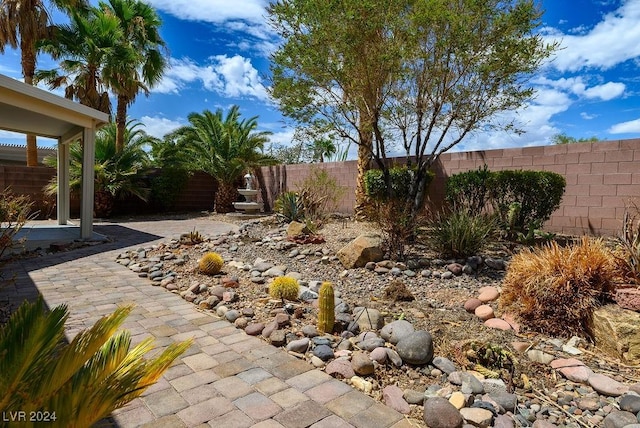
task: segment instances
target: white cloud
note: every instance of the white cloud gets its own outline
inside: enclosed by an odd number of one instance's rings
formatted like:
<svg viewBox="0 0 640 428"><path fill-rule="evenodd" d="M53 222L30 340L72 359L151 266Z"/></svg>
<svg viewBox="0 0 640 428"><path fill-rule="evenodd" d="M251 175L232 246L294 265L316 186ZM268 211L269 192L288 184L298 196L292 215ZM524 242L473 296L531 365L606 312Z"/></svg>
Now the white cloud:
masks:
<svg viewBox="0 0 640 428"><path fill-rule="evenodd" d="M154 116L156 117L144 116L140 120L145 126L144 130L148 134L157 138L161 138L165 135L186 124L178 121L172 120L162 117Z"/></svg>
<svg viewBox="0 0 640 428"><path fill-rule="evenodd" d="M584 94L586 98L591 99L597 98L606 101L616 98L622 95L627 87L623 83L613 82L609 82L605 84L592 87L585 90Z"/></svg>
<svg viewBox="0 0 640 428"><path fill-rule="evenodd" d="M595 114L590 114L586 112L581 112L580 115L583 119L588 120L592 120L599 116Z"/></svg>
<svg viewBox="0 0 640 428"><path fill-rule="evenodd" d="M616 124L609 128L608 132L612 134L636 133L640 133L640 118L635 120L629 121Z"/></svg>
<svg viewBox="0 0 640 428"><path fill-rule="evenodd" d="M558 51L551 65L560 71L576 71L590 67L602 69L608 69L626 61L640 56L640 45L638 41L640 37L640 0L628 0L617 10L604 16L602 21L595 26L589 31L576 35L563 33L551 28L544 28L547 41L557 40L563 48Z"/></svg>
<svg viewBox="0 0 640 428"><path fill-rule="evenodd" d="M554 80L544 77L537 78L533 82L538 85L566 91L574 95L588 99L599 99L603 101L608 101L622 95L626 89L626 85L619 82L609 82L599 85L588 87L584 80L583 76L563 78Z"/></svg>
<svg viewBox="0 0 640 428"><path fill-rule="evenodd" d="M251 63L250 59L237 55L230 57L226 55L219 55L210 58L211 63L206 65L199 65L188 58L170 60L170 66L162 80L152 91L160 93L172 93L177 94L189 83L201 81L205 89L227 97L234 98L250 97L265 101L269 98L267 91L257 70Z"/></svg>
<svg viewBox="0 0 640 428"><path fill-rule="evenodd" d="M151 5L180 19L216 23L221 23L231 20L245 20L257 23L262 23L266 14L266 7L269 1L263 0L237 0L233 1L227 0L147 0Z"/></svg>

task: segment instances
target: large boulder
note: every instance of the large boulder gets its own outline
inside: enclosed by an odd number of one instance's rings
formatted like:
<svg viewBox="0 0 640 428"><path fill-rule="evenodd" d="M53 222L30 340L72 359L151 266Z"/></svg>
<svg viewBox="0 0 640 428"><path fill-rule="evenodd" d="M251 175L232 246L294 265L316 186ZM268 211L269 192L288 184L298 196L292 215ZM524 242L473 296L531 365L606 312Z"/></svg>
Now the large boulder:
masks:
<svg viewBox="0 0 640 428"><path fill-rule="evenodd" d="M419 330L405 336L396 344L396 350L401 358L406 363L417 365L429 364L432 361L434 352L433 347L432 338L429 332L423 330Z"/></svg>
<svg viewBox="0 0 640 428"><path fill-rule="evenodd" d="M288 225L286 233L287 237L295 237L301 235L310 233L309 232L309 230L305 224L295 221L293 221Z"/></svg>
<svg viewBox="0 0 640 428"><path fill-rule="evenodd" d="M593 335L597 347L612 356L631 364L636 364L640 363L640 313L624 309L617 305L613 304L609 304L601 307L594 311L593 316Z"/></svg>
<svg viewBox="0 0 640 428"><path fill-rule="evenodd" d="M337 255L340 261L345 268L350 269L358 267L363 267L369 262L377 262L382 260L384 256L382 248L383 238L377 234L362 234L338 251Z"/></svg>

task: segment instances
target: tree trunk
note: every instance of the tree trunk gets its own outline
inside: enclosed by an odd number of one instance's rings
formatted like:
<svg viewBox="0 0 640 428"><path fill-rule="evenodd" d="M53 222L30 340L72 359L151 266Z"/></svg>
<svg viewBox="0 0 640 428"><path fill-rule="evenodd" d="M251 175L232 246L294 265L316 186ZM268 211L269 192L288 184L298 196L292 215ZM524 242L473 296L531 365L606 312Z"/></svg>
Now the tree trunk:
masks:
<svg viewBox="0 0 640 428"><path fill-rule="evenodd" d="M128 100L126 96L122 95L118 95L117 100L116 125L116 152L119 153L123 151L124 145L124 136L126 129L126 122L127 108Z"/></svg>
<svg viewBox="0 0 640 428"><path fill-rule="evenodd" d="M35 73L36 58L33 43L29 45L28 40L21 40L21 48L22 54L21 63L24 80L26 84L33 85L33 77ZM26 141L26 165L29 167L33 167L38 165L38 160L36 136L32 134L27 134Z"/></svg>
<svg viewBox="0 0 640 428"><path fill-rule="evenodd" d="M370 168L370 163L372 139L372 133L364 134L364 132L358 148L358 154L357 169L358 173L355 194L356 204L354 208L354 215L356 219L363 220L367 218L367 210L370 205L370 201L366 194L364 178L365 174Z"/></svg>
<svg viewBox="0 0 640 428"><path fill-rule="evenodd" d="M218 213L228 213L234 210L233 204L236 200L237 194L238 194L235 183L224 183L220 182L218 189L215 196L215 211Z"/></svg>

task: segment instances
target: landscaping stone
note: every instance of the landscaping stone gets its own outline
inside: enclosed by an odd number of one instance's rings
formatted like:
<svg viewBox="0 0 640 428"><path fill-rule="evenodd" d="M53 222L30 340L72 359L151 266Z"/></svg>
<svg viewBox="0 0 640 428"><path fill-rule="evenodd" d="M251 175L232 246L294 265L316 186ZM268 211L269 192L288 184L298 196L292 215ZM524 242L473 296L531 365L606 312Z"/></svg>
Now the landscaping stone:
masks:
<svg viewBox="0 0 640 428"><path fill-rule="evenodd" d="M603 428L623 428L629 425L638 423L638 418L634 414L629 412L623 411L614 410L605 417L603 423Z"/></svg>
<svg viewBox="0 0 640 428"><path fill-rule="evenodd" d="M380 364L384 364L387 360L388 356L387 352L387 348L383 347L377 347L370 352L369 357L371 360L376 362Z"/></svg>
<svg viewBox="0 0 640 428"><path fill-rule="evenodd" d="M597 347L611 356L618 358L629 364L636 364L640 363L640 313L621 308L617 305L609 304L596 309L593 313L593 333L595 341Z"/></svg>
<svg viewBox="0 0 640 428"><path fill-rule="evenodd" d="M494 318L494 312L492 307L484 304L477 307L474 312L477 317L484 321L488 320L489 319Z"/></svg>
<svg viewBox="0 0 640 428"><path fill-rule="evenodd" d="M370 308L354 308L353 318L358 320L356 321L360 331L374 330L376 331L384 327L384 319L381 314L379 310Z"/></svg>
<svg viewBox="0 0 640 428"><path fill-rule="evenodd" d="M410 406L405 400L403 396L403 391L398 387L394 385L390 385L385 387L382 392L383 398L386 405L399 412L403 414L409 414L411 410Z"/></svg>
<svg viewBox="0 0 640 428"><path fill-rule="evenodd" d="M313 350L313 355L314 355L319 358L323 361L327 361L332 358L334 357L334 353L331 347L327 345L317 345Z"/></svg>
<svg viewBox="0 0 640 428"><path fill-rule="evenodd" d="M425 423L431 428L462 428L464 420L459 410L454 407L449 401L444 398L438 397L430 398L424 402L423 417Z"/></svg>
<svg viewBox="0 0 640 428"><path fill-rule="evenodd" d="M507 331L511 330L511 325L507 322L502 319L496 318L490 318L490 319L485 320L484 325L490 328L493 328L505 331Z"/></svg>
<svg viewBox="0 0 640 428"><path fill-rule="evenodd" d="M294 340L288 343L286 347L287 350L299 353L304 353L308 350L310 342L309 338L305 337L297 340Z"/></svg>
<svg viewBox="0 0 640 428"><path fill-rule="evenodd" d="M405 320L396 320L386 325L382 328L380 332L380 336L385 340L395 345L404 337L415 331L413 325L409 322ZM365 316L366 314L361 315Z"/></svg>
<svg viewBox="0 0 640 428"><path fill-rule="evenodd" d="M595 373L590 376L588 380L588 384L598 393L603 395L616 397L621 395L625 393L629 390L629 387L605 375L597 373Z"/></svg>
<svg viewBox="0 0 640 428"><path fill-rule="evenodd" d="M346 359L339 358L334 360L333 360L326 365L325 372L333 377L340 379L349 379L356 375L350 361Z"/></svg>
<svg viewBox="0 0 640 428"><path fill-rule="evenodd" d="M364 376L369 375L374 373L374 366L372 361L366 353L359 351L353 353L351 360L351 364L355 373L358 375Z"/></svg>
<svg viewBox="0 0 640 428"><path fill-rule="evenodd" d="M252 336L256 336L261 334L265 327L266 326L262 323L249 323L245 329L245 333Z"/></svg>
<svg viewBox="0 0 640 428"><path fill-rule="evenodd" d="M343 266L347 269L351 269L364 266L369 262L377 262L383 260L384 254L382 249L383 239L379 234L362 234L338 251L337 256Z"/></svg>
<svg viewBox="0 0 640 428"><path fill-rule="evenodd" d="M397 343L396 350L403 362L411 364L420 365L430 363L433 357L433 347L432 338L429 332L422 330L418 330L406 336Z"/></svg>
<svg viewBox="0 0 640 428"><path fill-rule="evenodd" d="M433 358L432 363L432 364L443 372L447 374L449 374L457 370L454 364L448 358L438 356Z"/></svg>
<svg viewBox="0 0 640 428"><path fill-rule="evenodd" d="M497 288L490 286L485 286L487 287L482 287L479 291L478 300L479 300L484 303L487 303L498 299L499 295Z"/></svg>
<svg viewBox="0 0 640 428"><path fill-rule="evenodd" d="M475 427L484 428L490 427L492 423L493 419L493 414L491 411L481 408L464 408L459 411L465 421L469 423Z"/></svg>
<svg viewBox="0 0 640 428"><path fill-rule="evenodd" d="M464 304L464 308L467 312L472 313L474 313L476 309L477 308L483 304L483 303L480 299L476 298L472 298L467 300Z"/></svg>

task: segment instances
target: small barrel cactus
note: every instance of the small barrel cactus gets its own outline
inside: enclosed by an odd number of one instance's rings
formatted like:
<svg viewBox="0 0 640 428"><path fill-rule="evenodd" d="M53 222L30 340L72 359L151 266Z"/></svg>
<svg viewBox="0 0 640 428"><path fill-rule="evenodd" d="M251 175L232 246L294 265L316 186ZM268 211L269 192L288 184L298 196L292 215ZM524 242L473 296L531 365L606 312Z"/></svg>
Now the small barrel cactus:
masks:
<svg viewBox="0 0 640 428"><path fill-rule="evenodd" d="M275 278L269 287L269 294L272 298L277 299L296 300L298 297L300 287L298 281L294 278L281 276L276 278Z"/></svg>
<svg viewBox="0 0 640 428"><path fill-rule="evenodd" d="M335 305L333 284L330 282L323 282L319 290L319 304L317 328L321 333L332 333L333 331L335 320Z"/></svg>
<svg viewBox="0 0 640 428"><path fill-rule="evenodd" d="M212 252L208 252L200 259L199 264L199 271L205 274L210 275L214 275L219 273L224 263L223 259L218 253Z"/></svg>

